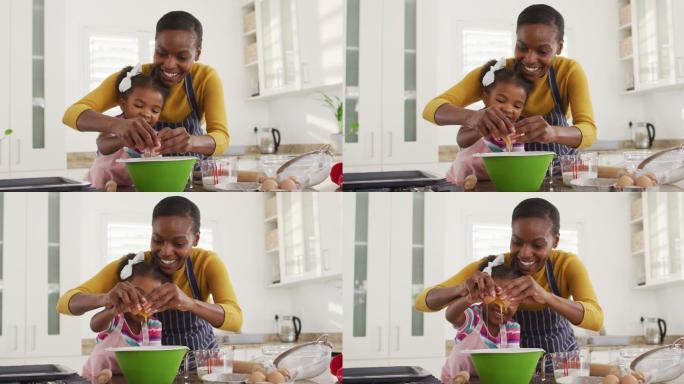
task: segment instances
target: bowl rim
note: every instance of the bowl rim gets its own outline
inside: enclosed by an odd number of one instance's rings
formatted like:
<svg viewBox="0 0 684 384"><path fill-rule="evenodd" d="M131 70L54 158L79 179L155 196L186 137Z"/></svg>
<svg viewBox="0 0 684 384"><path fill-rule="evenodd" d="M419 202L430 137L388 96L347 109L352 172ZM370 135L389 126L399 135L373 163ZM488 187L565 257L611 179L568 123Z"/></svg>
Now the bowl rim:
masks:
<svg viewBox="0 0 684 384"><path fill-rule="evenodd" d="M551 155L556 156L556 152L544 151L532 151L528 152L501 152L483 153L479 153L472 155L475 157L485 158L502 157L523 157L542 156Z"/></svg>
<svg viewBox="0 0 684 384"><path fill-rule="evenodd" d="M186 346L180 346L163 345L159 346L145 346L115 347L111 347L106 349L106 351L113 352L148 352L159 351L184 350L188 351L190 349Z"/></svg>
<svg viewBox="0 0 684 384"><path fill-rule="evenodd" d="M501 348L503 349L495 348L490 349L476 349L460 351L463 353L472 354L512 354L525 353L540 352L545 353L545 350L540 348Z"/></svg>
<svg viewBox="0 0 684 384"><path fill-rule="evenodd" d="M119 163L144 163L161 162L176 161L197 160L197 157L191 156L171 156L169 157L164 157L142 158L137 158L117 159L116 162Z"/></svg>

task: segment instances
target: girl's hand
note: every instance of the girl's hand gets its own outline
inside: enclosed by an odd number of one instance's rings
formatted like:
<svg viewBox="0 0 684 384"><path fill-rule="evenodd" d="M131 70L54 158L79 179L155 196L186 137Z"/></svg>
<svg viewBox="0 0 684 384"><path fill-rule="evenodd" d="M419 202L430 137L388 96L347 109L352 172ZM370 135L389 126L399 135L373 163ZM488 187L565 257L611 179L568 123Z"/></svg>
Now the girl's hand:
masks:
<svg viewBox="0 0 684 384"><path fill-rule="evenodd" d="M514 126L506 116L498 108L489 107L476 111L469 117L464 126L472 127L478 130L484 138L492 136L498 138L506 137L515 132Z"/></svg>
<svg viewBox="0 0 684 384"><path fill-rule="evenodd" d="M518 121L515 125L515 129L517 134L515 137L518 142L523 143L530 143L534 142L545 143L552 143L557 141L557 133L556 128L552 126L541 116L532 116Z"/></svg>
<svg viewBox="0 0 684 384"><path fill-rule="evenodd" d="M159 139L161 143L160 151L162 154L175 153L183 153L192 151L191 136L184 127L174 128L170 128L166 127L159 131Z"/></svg>
<svg viewBox="0 0 684 384"><path fill-rule="evenodd" d="M145 299L141 293L129 282L124 281L116 284L107 294L103 296L103 300L102 305L106 308L113 308L117 313L121 313L129 311L133 309L141 310L144 306L146 304Z"/></svg>
<svg viewBox="0 0 684 384"><path fill-rule="evenodd" d="M547 291L530 276L522 276L508 282L501 287L502 291L499 297L499 299L528 304L547 304L553 295Z"/></svg>
<svg viewBox="0 0 684 384"><path fill-rule="evenodd" d="M468 292L469 300L473 302L483 301L485 296L496 296L497 292L497 287L490 275L481 271L476 271L473 275L464 282L466 291Z"/></svg>
<svg viewBox="0 0 684 384"><path fill-rule="evenodd" d="M186 311L190 311L194 308L195 304L194 300L190 298L176 285L172 283L166 283L155 289L147 295L147 299L151 304L150 312L161 312L170 309L186 312Z"/></svg>
<svg viewBox="0 0 684 384"><path fill-rule="evenodd" d="M126 119L118 119L113 123L109 133L113 134L123 142L126 147L138 149L142 151L147 148L151 149L159 145L159 140L156 132L143 117L136 117L138 118Z"/></svg>

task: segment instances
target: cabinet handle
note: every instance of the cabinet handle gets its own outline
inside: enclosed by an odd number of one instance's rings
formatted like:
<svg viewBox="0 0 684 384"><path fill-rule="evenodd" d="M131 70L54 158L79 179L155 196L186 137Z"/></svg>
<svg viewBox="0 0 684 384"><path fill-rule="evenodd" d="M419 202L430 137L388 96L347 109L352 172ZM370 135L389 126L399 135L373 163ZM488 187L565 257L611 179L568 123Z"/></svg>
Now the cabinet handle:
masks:
<svg viewBox="0 0 684 384"><path fill-rule="evenodd" d="M392 157L392 141L393 135L392 137L392 132L387 132L386 137L387 135L387 145L386 143L387 149L387 158Z"/></svg>
<svg viewBox="0 0 684 384"><path fill-rule="evenodd" d="M370 135L370 157L373 158L374 156L374 132L371 132Z"/></svg>
<svg viewBox="0 0 684 384"><path fill-rule="evenodd" d="M328 249L324 249L323 251L322 249L323 261L323 270L327 272L330 268L329 262L330 256L330 252Z"/></svg>
<svg viewBox="0 0 684 384"><path fill-rule="evenodd" d="M31 342L31 350L34 351L36 350L36 330L37 326L36 325L32 325L31 328L31 337L32 335Z"/></svg>
<svg viewBox="0 0 684 384"><path fill-rule="evenodd" d="M400 328L399 326L395 326L396 336L396 341L395 350L398 352L400 349Z"/></svg>
<svg viewBox="0 0 684 384"><path fill-rule="evenodd" d="M15 325L13 327L14 332L14 336L13 351L18 351L18 327L19 326Z"/></svg>
<svg viewBox="0 0 684 384"><path fill-rule="evenodd" d="M382 327L378 326L378 346L377 351L380 352L382 351L382 346L381 333Z"/></svg>

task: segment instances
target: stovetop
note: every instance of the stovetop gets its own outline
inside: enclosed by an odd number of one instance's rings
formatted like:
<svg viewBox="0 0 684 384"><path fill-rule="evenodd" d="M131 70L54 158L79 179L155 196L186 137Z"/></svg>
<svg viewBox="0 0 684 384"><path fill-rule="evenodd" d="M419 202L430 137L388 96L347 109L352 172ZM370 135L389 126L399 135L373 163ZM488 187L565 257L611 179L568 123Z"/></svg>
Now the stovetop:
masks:
<svg viewBox="0 0 684 384"><path fill-rule="evenodd" d="M364 189L354 188L353 192L462 192L463 188L448 182L446 180L442 180L430 185L424 186L412 186L410 185L398 187L380 187L370 188Z"/></svg>

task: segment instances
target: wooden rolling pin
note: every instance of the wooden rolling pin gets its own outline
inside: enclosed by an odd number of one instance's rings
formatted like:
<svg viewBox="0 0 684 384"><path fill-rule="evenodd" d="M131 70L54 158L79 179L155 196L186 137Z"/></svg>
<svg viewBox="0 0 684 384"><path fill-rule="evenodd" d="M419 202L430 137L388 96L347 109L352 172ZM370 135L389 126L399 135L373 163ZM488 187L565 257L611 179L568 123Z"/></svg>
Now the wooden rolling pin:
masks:
<svg viewBox="0 0 684 384"><path fill-rule="evenodd" d="M259 182L265 178L266 176L263 172L257 171L238 171L238 182Z"/></svg>
<svg viewBox="0 0 684 384"><path fill-rule="evenodd" d="M240 361L234 360L233 363L233 372L236 373L247 374L251 374L253 371L255 367L263 367L260 363L254 362Z"/></svg>
<svg viewBox="0 0 684 384"><path fill-rule="evenodd" d="M598 166L597 177L600 178L604 178L617 179L619 174L626 174L628 173L625 168L621 167Z"/></svg>
<svg viewBox="0 0 684 384"><path fill-rule="evenodd" d="M604 377L608 375L614 375L620 378L620 371L618 365L602 364L590 363L590 376Z"/></svg>

